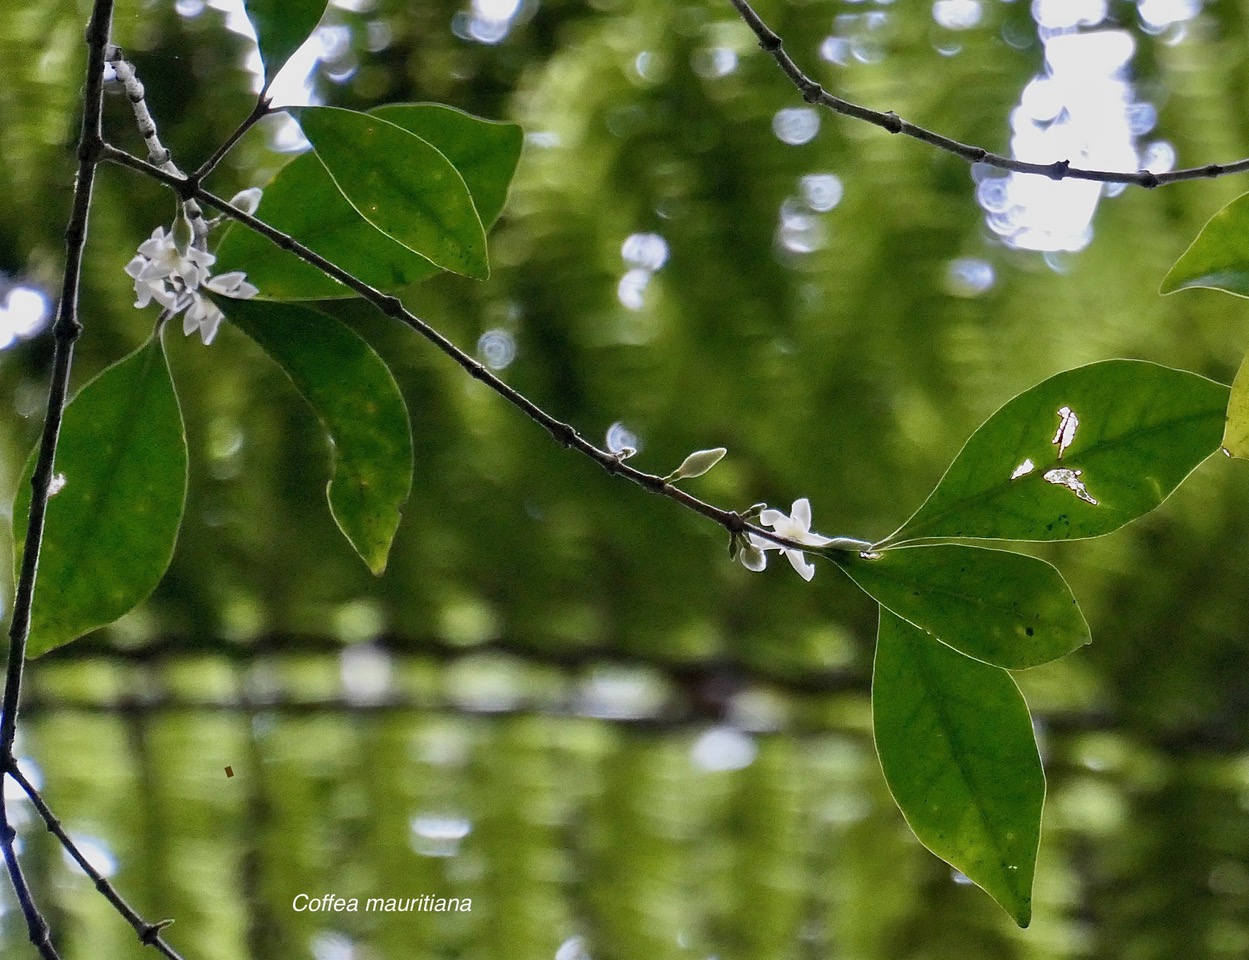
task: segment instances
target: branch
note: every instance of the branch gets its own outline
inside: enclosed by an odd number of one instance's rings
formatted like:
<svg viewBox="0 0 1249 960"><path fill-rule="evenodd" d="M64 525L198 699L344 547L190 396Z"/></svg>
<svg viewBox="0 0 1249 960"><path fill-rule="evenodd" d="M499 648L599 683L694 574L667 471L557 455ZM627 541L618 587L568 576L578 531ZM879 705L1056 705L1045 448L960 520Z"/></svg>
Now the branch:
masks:
<svg viewBox="0 0 1249 960"><path fill-rule="evenodd" d="M151 946L171 960L182 960L181 955L165 942L160 935L162 930L172 922L168 920L152 923L145 921L90 862L67 833L40 793L21 771L17 763L12 762L7 772L22 789L35 807L49 832L55 836L70 856L92 881L97 889L135 930L141 943Z"/></svg>
<svg viewBox="0 0 1249 960"><path fill-rule="evenodd" d="M980 147L960 142L902 119L892 111L881 112L846 101L829 93L800 69L783 49L782 39L761 18L746 0L729 0L757 37L761 48L770 54L807 103L817 103L838 113L878 126L894 134L903 134L953 154L971 163L981 163L1011 172L1044 176L1056 181L1067 179L1128 184L1151 188L1183 181L1214 178L1249 171L1249 158L1226 164L1215 164L1160 173L1143 170L1133 173L1072 167L1068 159L1045 164L1028 162L990 152Z"/></svg>
<svg viewBox="0 0 1249 960"><path fill-rule="evenodd" d="M145 88L138 78L132 65L124 59L120 48L110 45L105 54L107 62L112 66L118 80L122 83L134 114L138 130L148 149L149 162L174 175L185 176L172 160L172 154L162 143L154 120L146 104ZM183 209L191 226L194 241L200 245L205 243L210 227L203 217L202 208L193 200L183 199Z"/></svg>
<svg viewBox="0 0 1249 960"><path fill-rule="evenodd" d="M192 180L201 181L208 176L241 138L253 126L271 112L271 100L263 93L250 113L212 155L209 159L202 164L192 175Z"/></svg>
<svg viewBox="0 0 1249 960"><path fill-rule="evenodd" d="M624 478L657 495L671 499L721 525L734 539L749 534L784 548L812 550L812 545L792 540L757 525L736 511L724 510L688 494L664 477L633 468L620 456L586 440L572 426L557 419L501 379L404 306L398 298L375 289L286 234L203 189L194 178L184 178L105 143L102 158L145 174L175 189L183 200L199 200L250 228L354 291L385 315L400 322L422 336L474 378L494 391L547 431L555 441L586 456L609 473ZM870 545L866 542L842 539L822 548L856 553Z"/></svg>
<svg viewBox="0 0 1249 960"><path fill-rule="evenodd" d="M66 400L75 342L82 331L78 311L81 272L95 172L103 149L102 120L105 57L113 10L113 0L96 0L85 36L88 48L83 118L77 154L79 161L71 217L66 230L66 265L57 317L53 327L54 344L53 365L46 413L36 466L32 478L32 497L14 605L0 723L0 767L10 774L16 769L13 750L37 570L56 451ZM26 920L30 940L46 960L57 960L48 925L36 906L16 856L15 834L0 798L0 840L7 869Z"/></svg>

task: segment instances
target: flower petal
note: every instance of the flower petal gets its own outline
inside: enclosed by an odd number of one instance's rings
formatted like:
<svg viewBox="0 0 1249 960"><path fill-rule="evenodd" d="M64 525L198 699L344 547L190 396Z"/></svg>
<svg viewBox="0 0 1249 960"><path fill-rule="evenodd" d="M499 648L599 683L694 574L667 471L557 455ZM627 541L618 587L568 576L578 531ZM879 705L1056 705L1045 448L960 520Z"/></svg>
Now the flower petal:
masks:
<svg viewBox="0 0 1249 960"><path fill-rule="evenodd" d="M780 510L770 508L762 511L759 516L760 524L767 526L776 527L783 522L787 522L789 518Z"/></svg>
<svg viewBox="0 0 1249 960"><path fill-rule="evenodd" d="M250 299L258 294L258 288L246 281L246 274L241 271L233 271L214 277L206 278L203 285L209 289L222 295L237 299Z"/></svg>
<svg viewBox="0 0 1249 960"><path fill-rule="evenodd" d="M787 558L795 570L803 579L809 582L814 577L815 569L814 564L808 562L803 551L791 550L784 550Z"/></svg>
<svg viewBox="0 0 1249 960"><path fill-rule="evenodd" d="M148 239L142 242L138 249L139 253L151 259L155 259L161 257L174 247L171 235L166 234L162 227L157 227Z"/></svg>
<svg viewBox="0 0 1249 960"><path fill-rule="evenodd" d="M784 549L781 545L752 533L748 535L749 543L758 549L763 551Z"/></svg>
<svg viewBox="0 0 1249 960"><path fill-rule="evenodd" d="M201 338L204 345L210 345L213 341L216 335L221 322L224 318L224 314L215 305L211 305L211 312L207 319L201 323L200 330Z"/></svg>
<svg viewBox="0 0 1249 960"><path fill-rule="evenodd" d="M804 497L794 501L791 511L791 516L792 520L804 533L810 530L812 519L811 508L809 499Z"/></svg>

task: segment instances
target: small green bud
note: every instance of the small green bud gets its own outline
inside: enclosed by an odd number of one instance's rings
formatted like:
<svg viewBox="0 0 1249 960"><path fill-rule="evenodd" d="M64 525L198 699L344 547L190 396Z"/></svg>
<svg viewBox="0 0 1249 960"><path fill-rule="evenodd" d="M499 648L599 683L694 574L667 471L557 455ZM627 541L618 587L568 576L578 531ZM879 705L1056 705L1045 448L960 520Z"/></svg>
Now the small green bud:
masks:
<svg viewBox="0 0 1249 960"><path fill-rule="evenodd" d="M706 473L722 459L727 453L726 448L719 447L696 451L690 454L674 472L665 478L665 482L671 483L681 480L700 476Z"/></svg>
<svg viewBox="0 0 1249 960"><path fill-rule="evenodd" d="M740 551L739 558L743 566L754 572L759 572L764 570L766 566L766 555L764 551L752 543L745 543Z"/></svg>

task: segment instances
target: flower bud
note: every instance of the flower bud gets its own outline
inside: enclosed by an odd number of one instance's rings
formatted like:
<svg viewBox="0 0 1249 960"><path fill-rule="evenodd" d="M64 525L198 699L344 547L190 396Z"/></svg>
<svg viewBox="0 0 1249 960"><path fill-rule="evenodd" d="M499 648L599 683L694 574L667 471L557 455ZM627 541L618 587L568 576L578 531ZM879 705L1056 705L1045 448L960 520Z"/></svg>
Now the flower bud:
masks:
<svg viewBox="0 0 1249 960"><path fill-rule="evenodd" d="M261 188L254 187L240 192L230 199L230 203L244 212L248 214L253 214L259 206L262 194Z"/></svg>
<svg viewBox="0 0 1249 960"><path fill-rule="evenodd" d="M690 454L674 472L665 478L665 482L671 483L679 480L701 476L707 472L721 460L727 453L726 448L719 447L701 450Z"/></svg>
<svg viewBox="0 0 1249 960"><path fill-rule="evenodd" d="M766 566L766 556L764 551L752 543L742 545L738 558L745 568L754 572L759 572L764 570Z"/></svg>

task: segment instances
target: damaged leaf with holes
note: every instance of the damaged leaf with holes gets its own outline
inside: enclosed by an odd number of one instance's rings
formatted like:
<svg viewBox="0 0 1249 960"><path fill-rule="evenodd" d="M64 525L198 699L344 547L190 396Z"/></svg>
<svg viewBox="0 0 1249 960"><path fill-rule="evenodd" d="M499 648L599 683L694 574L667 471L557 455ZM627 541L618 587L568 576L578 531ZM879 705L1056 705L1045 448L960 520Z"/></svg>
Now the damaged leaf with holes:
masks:
<svg viewBox="0 0 1249 960"><path fill-rule="evenodd" d="M948 539L1059 540L1086 538L1110 533L1160 505L1197 466L1220 447L1230 388L1198 375L1142 361L1110 360L1063 372L1010 400L973 434L922 507L879 546Z"/></svg>

